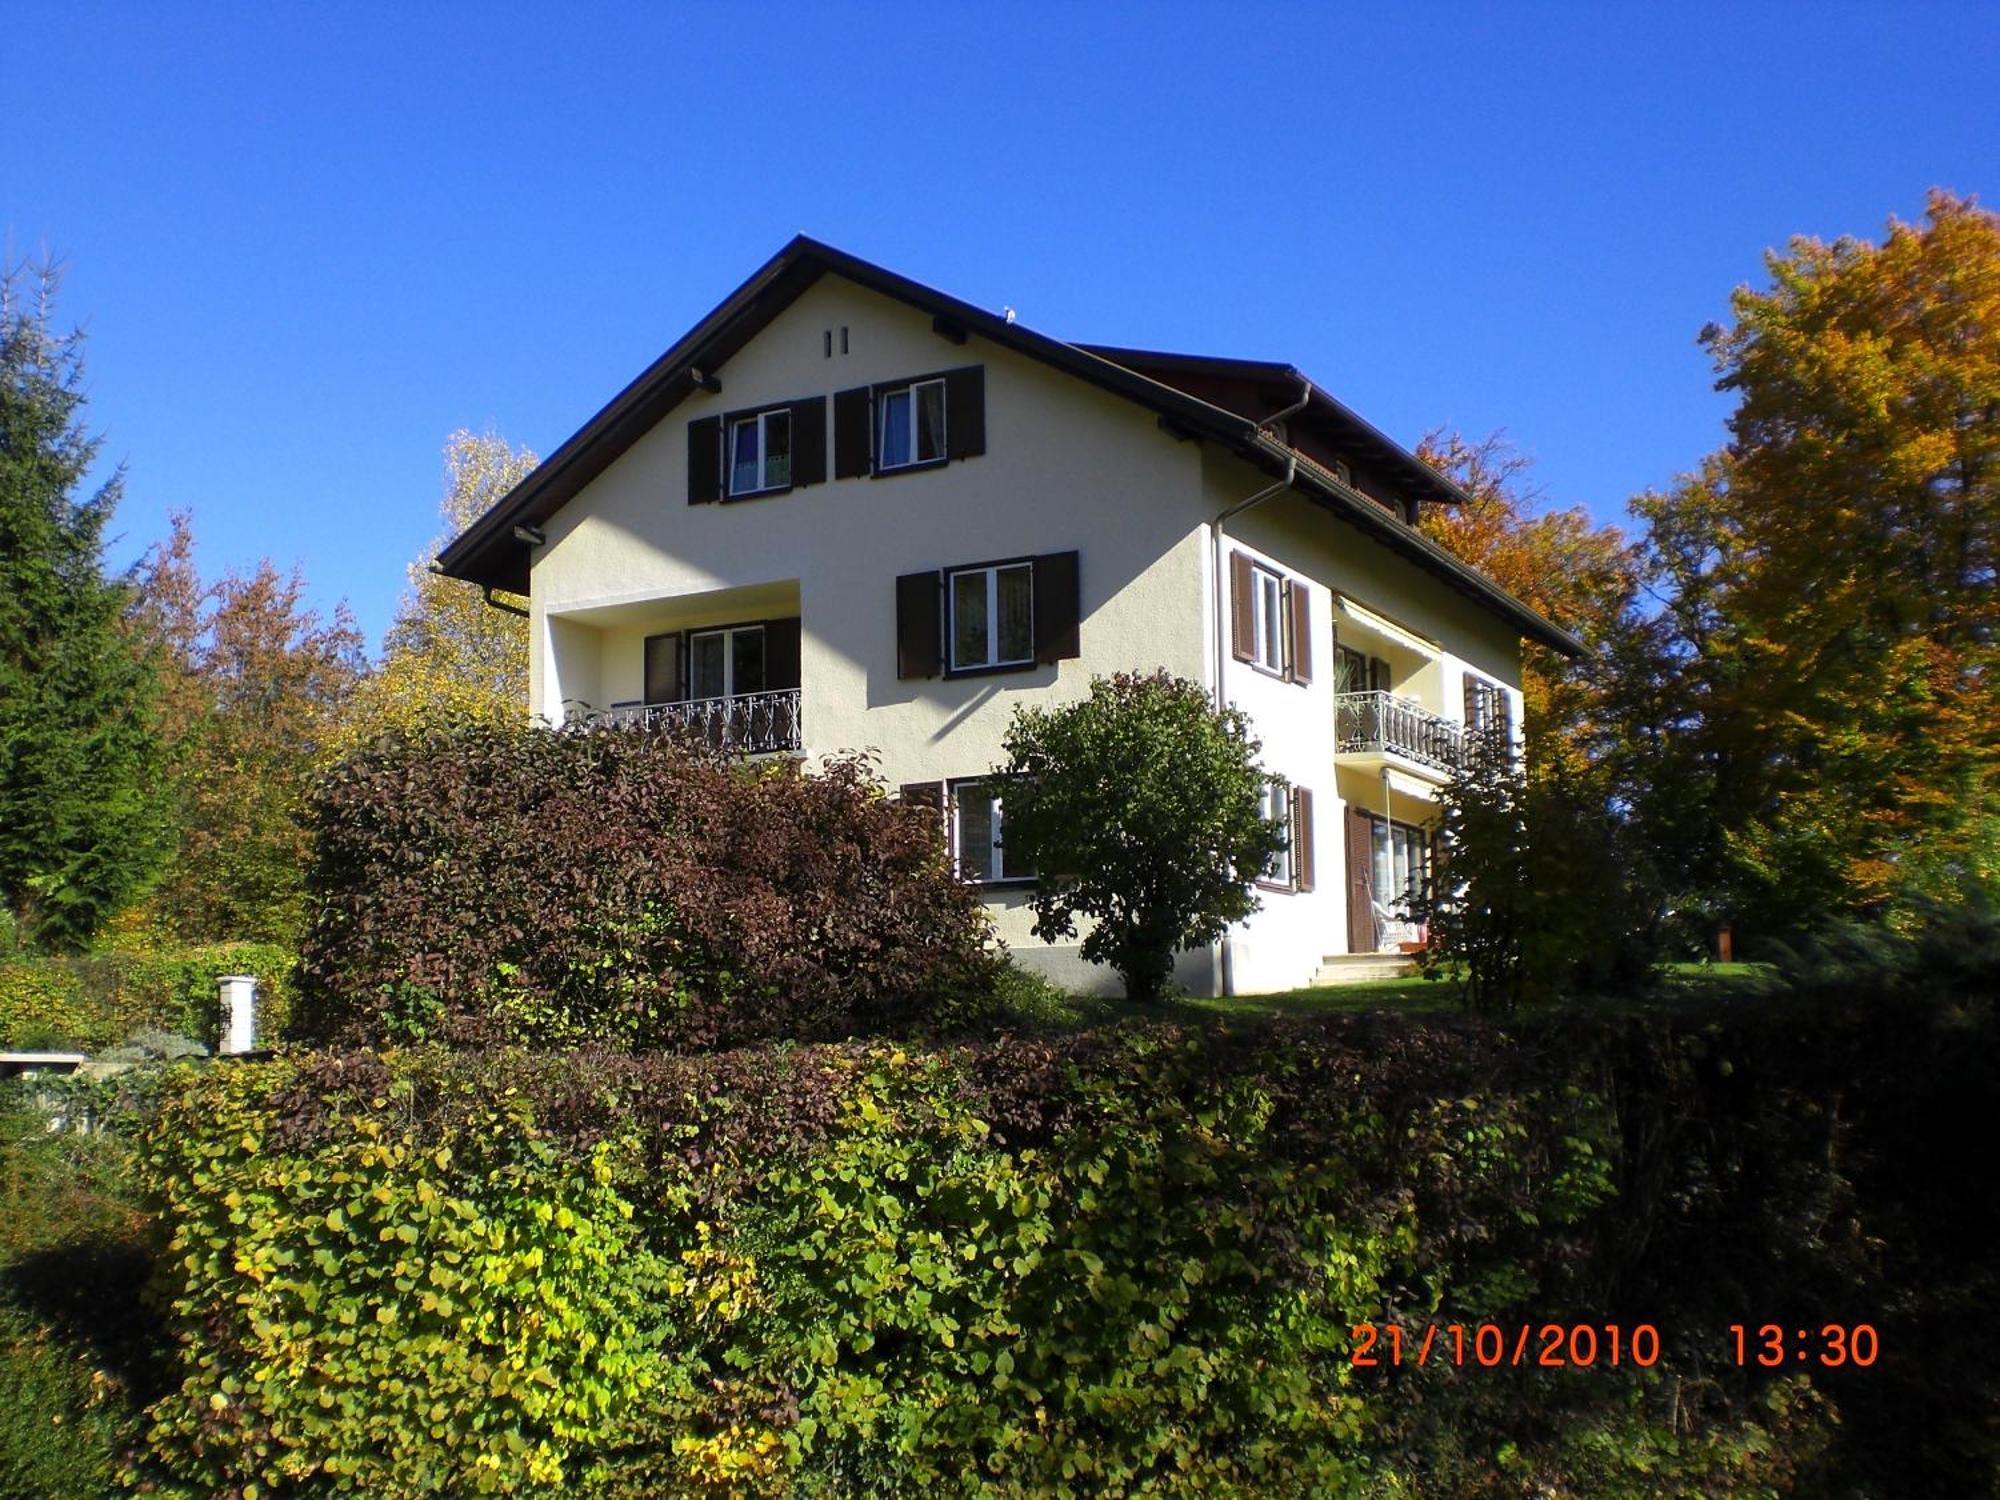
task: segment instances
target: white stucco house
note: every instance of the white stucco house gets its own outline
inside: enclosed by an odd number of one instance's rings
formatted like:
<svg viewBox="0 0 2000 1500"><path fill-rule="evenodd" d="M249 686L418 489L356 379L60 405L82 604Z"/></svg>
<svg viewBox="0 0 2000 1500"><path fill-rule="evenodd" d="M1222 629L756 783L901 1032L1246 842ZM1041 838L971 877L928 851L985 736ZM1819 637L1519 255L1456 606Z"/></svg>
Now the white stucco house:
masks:
<svg viewBox="0 0 2000 1500"><path fill-rule="evenodd" d="M1159 668L1204 683L1253 719L1268 767L1297 789L1269 809L1291 827L1291 851L1268 871L1262 909L1213 950L1185 955L1178 978L1197 994L1291 989L1414 940L1395 912L1401 892L1420 874L1439 789L1468 717L1499 716L1517 734L1522 640L1574 653L1578 642L1418 532L1420 508L1461 502L1457 488L1287 365L1065 343L801 236L783 248L440 555L442 572L530 600L532 712L555 724L585 718L686 723L747 753L873 751L888 782L935 804L962 873L983 883L999 932L1020 961L1080 988L1116 982L1032 936L1023 873L1006 862L1002 804L987 778L1017 703L1084 696L1094 675Z"/></svg>

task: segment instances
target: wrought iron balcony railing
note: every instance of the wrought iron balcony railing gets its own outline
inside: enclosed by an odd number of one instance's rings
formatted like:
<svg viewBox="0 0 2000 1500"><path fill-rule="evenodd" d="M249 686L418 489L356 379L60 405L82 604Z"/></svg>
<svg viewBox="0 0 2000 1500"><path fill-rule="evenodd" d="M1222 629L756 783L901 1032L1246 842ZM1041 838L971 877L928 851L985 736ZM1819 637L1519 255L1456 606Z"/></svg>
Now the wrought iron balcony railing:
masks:
<svg viewBox="0 0 2000 1500"><path fill-rule="evenodd" d="M1391 752L1438 770L1451 770L1461 758L1463 739L1461 726L1385 690L1336 694L1336 753L1351 754Z"/></svg>
<svg viewBox="0 0 2000 1500"><path fill-rule="evenodd" d="M796 751L801 748L801 689L791 689L713 697L664 704L618 704L593 716L595 723L617 727L634 728L683 736L718 749L744 754Z"/></svg>

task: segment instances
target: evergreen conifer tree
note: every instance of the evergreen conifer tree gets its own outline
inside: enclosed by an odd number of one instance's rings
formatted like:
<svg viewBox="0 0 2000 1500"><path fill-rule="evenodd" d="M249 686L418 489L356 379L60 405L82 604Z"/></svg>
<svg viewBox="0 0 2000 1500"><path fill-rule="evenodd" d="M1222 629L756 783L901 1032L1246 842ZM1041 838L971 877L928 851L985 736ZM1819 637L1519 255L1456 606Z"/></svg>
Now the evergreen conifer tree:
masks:
<svg viewBox="0 0 2000 1500"><path fill-rule="evenodd" d="M145 882L160 858L162 820L151 718L156 676L125 625L128 588L102 573L103 530L123 487L117 473L84 498L76 496L97 454L98 441L83 428L81 333L55 333L50 322L59 278L53 267L9 268L0 281L0 899L41 947L78 948Z"/></svg>

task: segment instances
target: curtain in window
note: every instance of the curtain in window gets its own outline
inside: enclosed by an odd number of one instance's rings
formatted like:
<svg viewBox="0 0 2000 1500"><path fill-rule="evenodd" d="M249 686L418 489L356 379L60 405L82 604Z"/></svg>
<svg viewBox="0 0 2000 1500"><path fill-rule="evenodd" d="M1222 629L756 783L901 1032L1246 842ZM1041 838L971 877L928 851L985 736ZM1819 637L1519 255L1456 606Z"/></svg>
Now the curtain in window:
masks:
<svg viewBox="0 0 2000 1500"><path fill-rule="evenodd" d="M737 424L734 430L731 477L731 493L745 493L759 488L759 437L757 420L751 419Z"/></svg>
<svg viewBox="0 0 2000 1500"><path fill-rule="evenodd" d="M999 642L997 660L1007 662L1026 661L1034 655L1032 611L1032 568L1022 566L999 570L997 577L997 597L999 621Z"/></svg>
<svg viewBox="0 0 2000 1500"><path fill-rule="evenodd" d="M944 457L945 389L942 381L918 387L917 433L916 456L918 461L933 461Z"/></svg>
<svg viewBox="0 0 2000 1500"><path fill-rule="evenodd" d="M910 444L910 408L911 394L907 389L884 394L881 403L881 439L879 447L879 463L881 467L890 468L910 463L912 459Z"/></svg>
<svg viewBox="0 0 2000 1500"><path fill-rule="evenodd" d="M791 484L791 421L789 412L774 412L764 416L764 464L760 487L778 488Z"/></svg>
<svg viewBox="0 0 2000 1500"><path fill-rule="evenodd" d="M955 575L953 579L952 624L952 659L954 667L982 666L988 663L987 572L982 571Z"/></svg>

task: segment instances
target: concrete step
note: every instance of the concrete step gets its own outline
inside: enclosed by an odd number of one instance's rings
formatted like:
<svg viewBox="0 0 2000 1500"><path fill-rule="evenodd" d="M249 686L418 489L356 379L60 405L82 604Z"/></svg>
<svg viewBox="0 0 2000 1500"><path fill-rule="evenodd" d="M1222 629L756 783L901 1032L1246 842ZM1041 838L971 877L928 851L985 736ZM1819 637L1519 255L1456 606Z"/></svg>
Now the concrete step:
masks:
<svg viewBox="0 0 2000 1500"><path fill-rule="evenodd" d="M1315 986L1329 986L1410 977L1416 973L1415 956L1396 952L1326 955L1313 981Z"/></svg>

